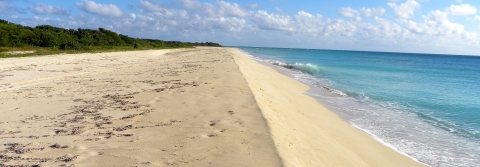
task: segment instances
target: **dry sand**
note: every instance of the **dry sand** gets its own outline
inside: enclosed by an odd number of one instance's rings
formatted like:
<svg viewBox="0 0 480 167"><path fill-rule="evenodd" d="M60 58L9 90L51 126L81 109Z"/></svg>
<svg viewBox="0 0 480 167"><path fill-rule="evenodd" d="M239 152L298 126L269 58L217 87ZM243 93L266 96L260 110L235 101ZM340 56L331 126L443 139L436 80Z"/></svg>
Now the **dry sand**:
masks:
<svg viewBox="0 0 480 167"><path fill-rule="evenodd" d="M5 54L9 55L9 54L13 55L22 54L26 54L35 53L35 51L13 51L9 52L5 52Z"/></svg>
<svg viewBox="0 0 480 167"><path fill-rule="evenodd" d="M215 48L130 52L48 56L5 59L0 59L0 164L8 165L79 166L169 166L173 165L188 166L282 166L281 161L276 151L267 125L244 78L233 59L225 49Z"/></svg>
<svg viewBox="0 0 480 167"><path fill-rule="evenodd" d="M339 117L308 96L303 94L309 87L293 79L287 77L240 54L236 49L214 48L197 48L192 49L65 55L20 58L0 59L0 165L87 166L260 166L418 166L421 165L379 143L366 134L342 121Z"/></svg>

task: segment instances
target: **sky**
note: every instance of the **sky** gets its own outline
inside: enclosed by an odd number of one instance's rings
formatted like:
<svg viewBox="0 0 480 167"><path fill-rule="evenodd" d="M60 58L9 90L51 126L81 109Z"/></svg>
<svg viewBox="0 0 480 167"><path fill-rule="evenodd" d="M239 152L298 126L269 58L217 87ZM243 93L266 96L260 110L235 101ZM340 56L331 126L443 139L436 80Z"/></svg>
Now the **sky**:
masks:
<svg viewBox="0 0 480 167"><path fill-rule="evenodd" d="M480 55L480 13L476 10L480 5L480 1L476 0L298 0L264 0L258 1L242 0L0 0L0 18L15 23L33 27L46 24L69 29L85 28L96 29L100 27L133 37L194 42L216 42L226 46L244 46L352 50L398 52L474 55Z"/></svg>

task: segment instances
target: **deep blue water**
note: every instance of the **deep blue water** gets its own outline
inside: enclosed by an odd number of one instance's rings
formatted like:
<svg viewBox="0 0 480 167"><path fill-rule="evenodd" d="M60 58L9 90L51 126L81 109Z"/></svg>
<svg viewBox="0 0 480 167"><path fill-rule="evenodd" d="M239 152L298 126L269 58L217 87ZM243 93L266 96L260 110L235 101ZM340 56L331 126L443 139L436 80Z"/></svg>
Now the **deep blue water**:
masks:
<svg viewBox="0 0 480 167"><path fill-rule="evenodd" d="M408 155L421 162L433 166L480 166L480 57L468 56L397 53L297 49L237 47L247 54L274 64L288 64L295 69L304 73L292 73L296 79L312 84L330 88L337 96L312 93L310 94L333 107L336 111L346 115L345 120L355 126L369 133L374 137L397 150Z"/></svg>

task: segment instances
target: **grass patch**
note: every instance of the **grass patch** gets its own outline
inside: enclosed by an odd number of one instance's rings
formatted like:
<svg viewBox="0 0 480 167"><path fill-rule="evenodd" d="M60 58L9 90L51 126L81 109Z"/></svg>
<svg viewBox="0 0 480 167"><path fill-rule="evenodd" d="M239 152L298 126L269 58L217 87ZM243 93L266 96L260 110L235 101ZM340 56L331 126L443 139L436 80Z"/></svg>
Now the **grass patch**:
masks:
<svg viewBox="0 0 480 167"><path fill-rule="evenodd" d="M10 49L9 48L1 47L0 48L0 53L3 52L10 52Z"/></svg>

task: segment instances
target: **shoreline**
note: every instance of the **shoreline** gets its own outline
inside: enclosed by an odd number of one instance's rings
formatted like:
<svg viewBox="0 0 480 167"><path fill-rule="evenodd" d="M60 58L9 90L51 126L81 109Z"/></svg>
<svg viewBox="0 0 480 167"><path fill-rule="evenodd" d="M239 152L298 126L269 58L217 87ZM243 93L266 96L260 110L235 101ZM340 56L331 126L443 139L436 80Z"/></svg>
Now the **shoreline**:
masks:
<svg viewBox="0 0 480 167"><path fill-rule="evenodd" d="M312 99L314 99L317 104L324 107L326 111L334 114L334 117L340 118L341 122L350 126L349 131L359 131L364 134L359 136L361 137L365 135L368 137L364 140L372 140L382 146L376 146L377 148L381 147L385 147L391 151L386 151L387 152L393 151L395 153L391 153L388 155L396 158L392 158L398 160L397 158L404 159L401 161L413 161L407 166L429 166L420 162L414 158L407 155L390 146L386 143L382 142L382 141L366 131L346 122L341 117L338 112L330 111L332 107L322 105L321 100L308 95L308 92L311 92L315 85L306 84L294 79L289 74L284 71L290 69L285 69L268 64L264 64L264 63L251 57L237 49L237 53L240 55L237 55L236 59L242 59L241 56L248 59L261 66L264 66L271 69L276 71L268 75L275 75L279 74L284 76L282 80L277 80L282 83L285 76L286 77L299 83L304 85L309 88L302 88L300 91L302 95L307 96ZM265 108L269 108L264 104L263 104L261 94L255 91L253 87L257 86L259 85L253 86L251 82L255 82L255 79L247 79L251 88L254 93L257 100L263 112ZM239 65L243 74L248 78L249 74L246 75L245 73L249 73L247 67L242 69L242 65ZM391 161L395 163L386 165L382 163L382 166L403 166L398 164L399 162ZM294 164L285 162L286 166L296 166L300 165L301 166L306 164ZM374 163L366 166L377 166L380 164L372 165L377 162L370 161ZM285 152L280 154L282 157L290 155L281 155L284 154L289 154ZM276 123L270 122L269 121L269 125L275 124L279 122L278 120ZM251 62L249 62L250 66L256 66ZM322 93L327 93L325 90L317 89L322 91ZM275 141L282 140L274 137ZM265 118L270 116L267 116L264 114ZM261 71L267 71L265 69ZM276 72L278 74L272 74ZM260 87L259 90L263 90ZM267 120L271 120L268 117ZM276 136L273 133L272 136ZM405 160L406 157L409 160ZM240 61L245 61L244 59ZM298 85L297 89L300 87ZM310 145L315 145L314 143ZM336 122L337 124L340 122ZM287 151L290 152L291 150ZM262 76L265 77L267 76ZM271 128L274 129L276 128Z"/></svg>
<svg viewBox="0 0 480 167"><path fill-rule="evenodd" d="M332 112L338 115L343 121L357 129L362 131L370 136L375 140L382 144L403 155L425 166L429 166L428 164L421 162L417 159L411 156L406 153L399 150L391 144L387 143L382 139L366 129L361 128L353 123L347 121L348 116L326 102L320 98L316 97L313 95L318 93L325 96L338 96L338 95L316 85L309 83L300 81L294 78L296 77L291 73L299 73L288 68L282 66L271 64L246 53L240 50L237 51L240 53L262 65L269 67L275 70L281 74L298 81L310 87L305 93L307 95L315 99L322 105ZM237 49L239 48L234 48Z"/></svg>

